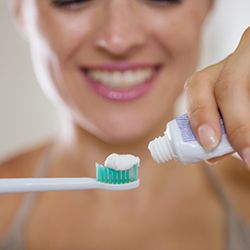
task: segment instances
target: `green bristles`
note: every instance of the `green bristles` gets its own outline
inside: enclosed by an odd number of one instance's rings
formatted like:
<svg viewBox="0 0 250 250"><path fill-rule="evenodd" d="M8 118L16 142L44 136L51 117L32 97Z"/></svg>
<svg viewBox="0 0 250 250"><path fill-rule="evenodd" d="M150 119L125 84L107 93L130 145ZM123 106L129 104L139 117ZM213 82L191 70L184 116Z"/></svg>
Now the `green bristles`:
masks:
<svg viewBox="0 0 250 250"><path fill-rule="evenodd" d="M122 170L118 171L104 166L100 164L96 163L96 180L100 182L112 184L123 184L133 182L138 180L138 166L137 164L135 165L131 168L127 170Z"/></svg>

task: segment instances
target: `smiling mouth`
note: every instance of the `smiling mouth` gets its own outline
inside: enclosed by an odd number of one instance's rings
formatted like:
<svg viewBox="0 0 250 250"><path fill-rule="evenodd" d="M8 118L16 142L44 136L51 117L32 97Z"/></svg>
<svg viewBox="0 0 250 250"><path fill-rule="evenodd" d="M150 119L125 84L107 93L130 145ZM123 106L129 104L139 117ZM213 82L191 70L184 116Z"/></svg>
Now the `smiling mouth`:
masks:
<svg viewBox="0 0 250 250"><path fill-rule="evenodd" d="M107 69L89 68L85 68L84 71L85 75L92 81L114 89L120 89L118 90L126 89L130 89L139 85L145 84L153 78L159 69L159 68L158 64L157 66L140 67L136 67L128 69L119 70L115 69Z"/></svg>
<svg viewBox="0 0 250 250"><path fill-rule="evenodd" d="M81 72L82 72L85 78L86 82L91 88L95 92L99 95L110 100L115 101L128 101L132 100L137 99L143 96L149 91L156 81L156 79L160 70L161 66L156 64L152 65L138 64L134 65L130 64L111 64L107 65L81 68Z"/></svg>

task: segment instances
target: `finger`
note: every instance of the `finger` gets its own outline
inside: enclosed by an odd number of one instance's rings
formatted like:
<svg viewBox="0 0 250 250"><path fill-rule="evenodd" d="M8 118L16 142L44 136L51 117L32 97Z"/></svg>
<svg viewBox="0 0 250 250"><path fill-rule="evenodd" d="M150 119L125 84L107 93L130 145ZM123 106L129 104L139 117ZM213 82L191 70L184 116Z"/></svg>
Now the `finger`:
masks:
<svg viewBox="0 0 250 250"><path fill-rule="evenodd" d="M207 160L204 161L209 165L213 166L215 165L220 161L228 157L229 156L231 156L237 159L242 161L242 159L236 151L235 153L231 154L230 153L219 157L215 157L211 159Z"/></svg>
<svg viewBox="0 0 250 250"><path fill-rule="evenodd" d="M237 53L233 53L236 55L240 53L237 52L242 52L240 51L245 52L247 49L249 52L250 46L250 25L245 31L243 34L239 44L236 49L235 52Z"/></svg>
<svg viewBox="0 0 250 250"><path fill-rule="evenodd" d="M224 155L223 156L215 157L205 161L207 163L211 165L215 165L216 164L220 161L225 159L226 158L232 154L229 153Z"/></svg>
<svg viewBox="0 0 250 250"><path fill-rule="evenodd" d="M216 159L208 159L210 160L205 160L205 163L211 166L213 166L217 164L218 162L218 160Z"/></svg>
<svg viewBox="0 0 250 250"><path fill-rule="evenodd" d="M231 56L228 60L221 74L216 83L215 88L215 94L218 106L222 114L227 134L230 142L233 147L240 155L244 160L250 168L250 116L249 112L250 104L250 95L249 91L250 81L250 75L249 71L250 65L249 59L250 55L250 50L249 50L247 59L243 53L240 57L239 54Z"/></svg>
<svg viewBox="0 0 250 250"><path fill-rule="evenodd" d="M220 140L221 135L220 120L218 109L214 94L214 85L224 65L224 61L209 67L195 74L186 82L184 90L185 98L186 98L187 110L190 121L190 124L193 132L199 142L204 148L205 150L209 151L216 147Z"/></svg>
<svg viewBox="0 0 250 250"><path fill-rule="evenodd" d="M242 161L242 159L238 153L236 152L231 155L231 156L237 159Z"/></svg>

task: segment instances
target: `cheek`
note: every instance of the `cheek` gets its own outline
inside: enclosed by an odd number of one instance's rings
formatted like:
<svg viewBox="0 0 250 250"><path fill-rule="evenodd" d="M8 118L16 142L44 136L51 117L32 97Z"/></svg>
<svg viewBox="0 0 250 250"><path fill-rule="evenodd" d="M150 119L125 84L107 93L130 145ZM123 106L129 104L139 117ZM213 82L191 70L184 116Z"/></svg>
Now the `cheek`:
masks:
<svg viewBox="0 0 250 250"><path fill-rule="evenodd" d="M161 87L165 89L166 94L168 93L168 100L166 100L165 106L175 102L176 98L182 93L184 84L186 80L194 71L196 67L199 56L199 52L200 32L203 21L200 14L198 15L190 11L175 13L176 15L163 17L156 19L154 23L151 23L151 32L152 36L166 56L165 70L163 72ZM159 97L162 89L159 88Z"/></svg>
<svg viewBox="0 0 250 250"><path fill-rule="evenodd" d="M68 103L72 101L68 94L66 82L72 83L76 69L75 67L76 63L73 55L77 52L82 44L89 41L89 34L91 30L89 23L91 23L89 14L76 16L70 18L64 14L51 10L47 7L39 6L37 13L36 20L32 20L33 25L31 28L29 33L33 59L33 63L38 80L41 86L48 96L54 101L62 100ZM80 22L83 25L79 25Z"/></svg>
<svg viewBox="0 0 250 250"><path fill-rule="evenodd" d="M173 67L177 70L183 74L190 74L194 69L196 65L199 52L200 32L203 21L203 17L204 15L200 13L202 11L197 12L196 8L191 9L185 9L182 11L164 16L155 20L152 27L152 32L155 37L162 48L168 55L168 59Z"/></svg>
<svg viewBox="0 0 250 250"><path fill-rule="evenodd" d="M92 23L89 19L88 15L81 15L70 18L60 13L55 13L55 11L48 11L45 13L41 11L37 28L38 32L43 40L45 40L46 45L57 57L61 64L67 63L71 63L70 59L83 43L87 43L89 39L89 34L91 31L91 26L86 24Z"/></svg>

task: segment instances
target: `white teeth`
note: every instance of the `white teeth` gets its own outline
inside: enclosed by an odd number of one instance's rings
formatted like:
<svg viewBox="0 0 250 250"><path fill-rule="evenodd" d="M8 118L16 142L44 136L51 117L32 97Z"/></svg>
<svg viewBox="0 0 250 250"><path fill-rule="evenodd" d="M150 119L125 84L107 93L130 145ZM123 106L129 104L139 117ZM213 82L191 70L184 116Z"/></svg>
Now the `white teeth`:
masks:
<svg viewBox="0 0 250 250"><path fill-rule="evenodd" d="M123 76L121 72L114 72L113 74L109 75L109 80L111 76L112 80L111 82L116 83L124 81L123 80Z"/></svg>
<svg viewBox="0 0 250 250"><path fill-rule="evenodd" d="M91 70L87 72L88 76L92 78L94 80L106 85L113 87L128 87L138 85L143 83L153 76L154 72L156 71L152 68L148 69L132 70L130 70L122 72L118 71L108 72L109 71L97 70Z"/></svg>
<svg viewBox="0 0 250 250"><path fill-rule="evenodd" d="M125 73L124 75L125 83L126 81L129 85L131 82L131 85L134 81L134 77L133 72L129 71Z"/></svg>

